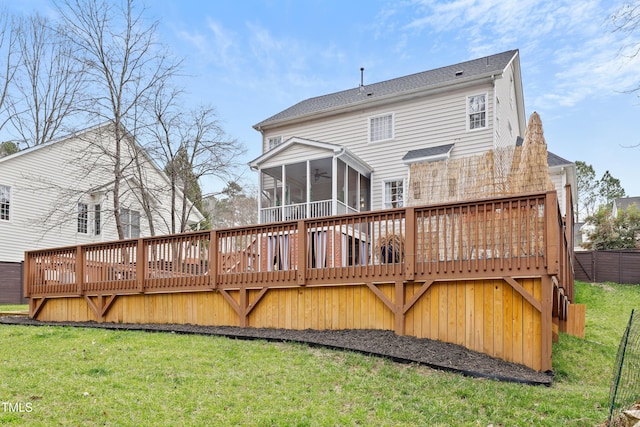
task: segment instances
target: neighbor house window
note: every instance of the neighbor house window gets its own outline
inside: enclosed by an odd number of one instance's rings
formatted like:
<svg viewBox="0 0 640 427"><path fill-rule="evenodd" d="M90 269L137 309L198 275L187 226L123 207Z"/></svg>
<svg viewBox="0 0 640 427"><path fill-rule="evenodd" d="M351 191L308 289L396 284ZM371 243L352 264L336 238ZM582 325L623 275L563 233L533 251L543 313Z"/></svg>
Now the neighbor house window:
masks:
<svg viewBox="0 0 640 427"><path fill-rule="evenodd" d="M270 137L268 140L269 150L274 148L282 143L282 136L278 136L276 137Z"/></svg>
<svg viewBox="0 0 640 427"><path fill-rule="evenodd" d="M138 211L122 208L120 211L120 218L121 224L123 231L124 238L136 238L140 237L140 214Z"/></svg>
<svg viewBox="0 0 640 427"><path fill-rule="evenodd" d="M404 201L404 189L403 180L397 180L395 181L388 181L384 183L385 187L384 190L384 208L395 208L404 206L403 199Z"/></svg>
<svg viewBox="0 0 640 427"><path fill-rule="evenodd" d="M481 94L479 95L470 96L466 99L468 100L467 105L468 125L470 130L486 128L486 94Z"/></svg>
<svg viewBox="0 0 640 427"><path fill-rule="evenodd" d="M11 187L3 185L0 185L0 220L10 221L11 193Z"/></svg>
<svg viewBox="0 0 640 427"><path fill-rule="evenodd" d="M88 230L88 205L85 203L78 203L77 231L79 233L87 234Z"/></svg>
<svg viewBox="0 0 640 427"><path fill-rule="evenodd" d="M372 142L390 139L394 138L393 137L393 114L388 114L383 116L371 117L369 120L369 141Z"/></svg>
<svg viewBox="0 0 640 427"><path fill-rule="evenodd" d="M101 233L101 205L99 204L95 204L94 207L94 234L96 235L100 235Z"/></svg>

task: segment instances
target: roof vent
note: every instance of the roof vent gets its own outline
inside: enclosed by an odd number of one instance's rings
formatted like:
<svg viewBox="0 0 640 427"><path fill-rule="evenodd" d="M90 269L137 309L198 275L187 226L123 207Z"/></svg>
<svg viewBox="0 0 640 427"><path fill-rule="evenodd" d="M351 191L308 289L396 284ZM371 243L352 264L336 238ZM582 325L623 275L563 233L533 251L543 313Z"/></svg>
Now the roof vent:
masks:
<svg viewBox="0 0 640 427"><path fill-rule="evenodd" d="M464 70L463 72L463 70L460 70L455 72L455 76L459 76L463 75Z"/></svg>
<svg viewBox="0 0 640 427"><path fill-rule="evenodd" d="M360 90L362 91L364 87L364 67L361 67L360 70L361 74L360 85Z"/></svg>

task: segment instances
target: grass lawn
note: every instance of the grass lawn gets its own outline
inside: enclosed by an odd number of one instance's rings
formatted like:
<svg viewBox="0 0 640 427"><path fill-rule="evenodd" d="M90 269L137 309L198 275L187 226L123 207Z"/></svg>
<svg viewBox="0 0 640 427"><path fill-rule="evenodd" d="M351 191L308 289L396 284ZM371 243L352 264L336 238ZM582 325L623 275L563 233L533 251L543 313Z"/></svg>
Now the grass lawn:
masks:
<svg viewBox="0 0 640 427"><path fill-rule="evenodd" d="M413 365L402 365L358 354L310 348L303 345L232 340L223 338L172 334L55 327L0 326L0 424L22 425L193 426L241 425L257 426L374 425L395 426L594 426L606 421L609 385L618 345L632 308L640 308L640 286L576 284L576 302L587 304L586 340L563 335L554 347L553 361L556 378L553 387L547 388L468 378Z"/></svg>
<svg viewBox="0 0 640 427"><path fill-rule="evenodd" d="M0 312L25 311L29 311L29 307L28 304L22 304L20 305L0 305Z"/></svg>

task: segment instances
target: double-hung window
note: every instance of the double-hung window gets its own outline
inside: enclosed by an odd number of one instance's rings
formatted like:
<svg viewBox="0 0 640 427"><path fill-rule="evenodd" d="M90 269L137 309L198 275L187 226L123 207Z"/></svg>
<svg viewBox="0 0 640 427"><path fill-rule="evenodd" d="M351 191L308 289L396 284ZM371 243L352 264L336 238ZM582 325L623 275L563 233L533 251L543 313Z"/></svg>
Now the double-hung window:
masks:
<svg viewBox="0 0 640 427"><path fill-rule="evenodd" d="M393 120L393 114L386 114L369 118L369 141L372 142L381 141L391 139L394 137Z"/></svg>
<svg viewBox="0 0 640 427"><path fill-rule="evenodd" d="M124 238L136 238L140 237L140 213L141 212L129 209L123 208L120 211L120 218L121 224L123 231Z"/></svg>
<svg viewBox="0 0 640 427"><path fill-rule="evenodd" d="M467 108L468 126L469 130L480 129L487 127L486 113L487 113L486 107L486 103L487 93L470 96L468 96L467 101Z"/></svg>
<svg viewBox="0 0 640 427"><path fill-rule="evenodd" d="M88 234L88 204L84 203L78 203L77 229L77 233Z"/></svg>
<svg viewBox="0 0 640 427"><path fill-rule="evenodd" d="M387 209L391 208L404 207L404 180L395 180L393 181L386 181L384 184L384 207Z"/></svg>
<svg viewBox="0 0 640 427"><path fill-rule="evenodd" d="M11 196L11 187L3 185L0 185L0 220L6 221L10 220Z"/></svg>

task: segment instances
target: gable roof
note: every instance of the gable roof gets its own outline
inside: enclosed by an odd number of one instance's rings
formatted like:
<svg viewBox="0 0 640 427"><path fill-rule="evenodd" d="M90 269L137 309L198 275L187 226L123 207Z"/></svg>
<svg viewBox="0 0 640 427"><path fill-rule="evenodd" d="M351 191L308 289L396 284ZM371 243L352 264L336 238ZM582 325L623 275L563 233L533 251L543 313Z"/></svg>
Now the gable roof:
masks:
<svg viewBox="0 0 640 427"><path fill-rule="evenodd" d="M42 144L34 145L18 151L17 152L0 158L0 163L8 161L21 156L30 154L31 153L70 139L110 125L112 124L111 120L103 123L93 126L87 128L80 131L76 132L53 139Z"/></svg>
<svg viewBox="0 0 640 427"><path fill-rule="evenodd" d="M614 202L618 210L625 210L630 206L634 204L635 204L638 209L640 209L640 197L626 197L622 198L618 198L614 200Z"/></svg>
<svg viewBox="0 0 640 427"><path fill-rule="evenodd" d="M363 160L353 153L347 148L341 145L297 137L291 137L284 142L273 149L266 152L248 163L251 169L258 170L261 164L294 145L302 145L324 149L333 156L343 159L345 162L354 167L362 174L367 174L373 172L373 168Z"/></svg>
<svg viewBox="0 0 640 427"><path fill-rule="evenodd" d="M19 151L13 154L0 158L0 164L4 162L10 161L21 156L28 155L32 153L81 136L90 132L106 127L113 126L114 122L109 120L100 124L89 127L57 138L42 144L35 145ZM142 148L125 127L121 125L126 137L131 138L134 144L141 148L140 152L155 171L165 182L166 184L170 184L170 181L166 174L159 166L144 148ZM205 218L194 205L192 210L200 222ZM115 182L112 180L95 188L95 192L99 187L107 188ZM182 196L182 191L177 189L179 196ZM187 198L190 204L193 205L193 202ZM128 177L123 178L128 179Z"/></svg>
<svg viewBox="0 0 640 427"><path fill-rule="evenodd" d="M567 160L549 151L548 152L547 160L548 162L548 166L550 167L557 166L561 166L571 164L573 164L573 162Z"/></svg>
<svg viewBox="0 0 640 427"><path fill-rule="evenodd" d="M518 50L511 50L481 58L439 68L389 80L312 98L300 102L276 114L253 126L257 130L264 126L316 113L336 110L376 99L383 99L404 94L470 81L489 76L499 74L518 56Z"/></svg>
<svg viewBox="0 0 640 427"><path fill-rule="evenodd" d="M253 169L257 169L259 165L278 154L286 150L291 146L296 144L309 146L327 150L336 154L345 149L344 147L340 145L296 137L291 137L274 148L262 154L262 155L251 161L247 164Z"/></svg>

